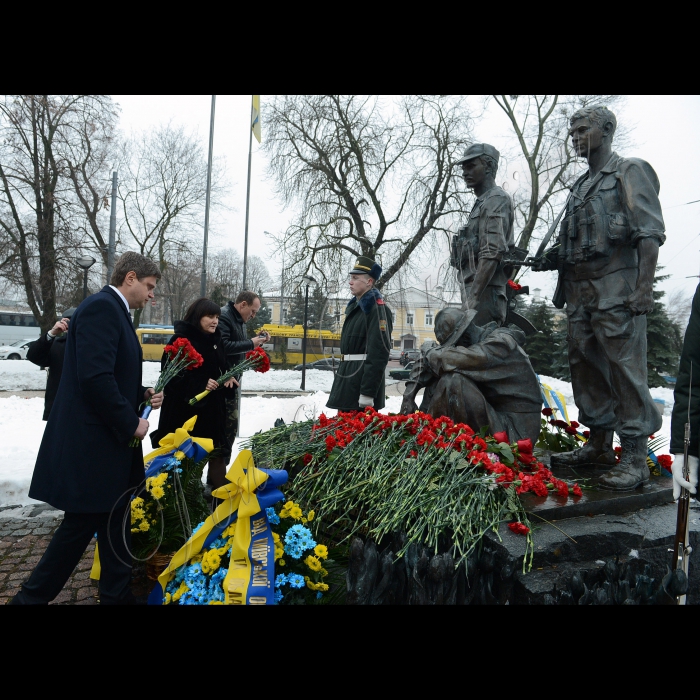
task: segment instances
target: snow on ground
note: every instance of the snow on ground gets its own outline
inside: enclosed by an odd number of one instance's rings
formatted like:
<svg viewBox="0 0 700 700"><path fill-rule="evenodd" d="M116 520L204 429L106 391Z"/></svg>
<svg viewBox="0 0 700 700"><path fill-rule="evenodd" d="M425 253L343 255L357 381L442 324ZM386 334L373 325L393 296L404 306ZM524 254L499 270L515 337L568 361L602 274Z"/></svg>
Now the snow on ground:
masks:
<svg viewBox="0 0 700 700"><path fill-rule="evenodd" d="M42 416L44 402L42 398L23 398L12 396L8 398L0 398L0 435L2 435L3 455L0 461L0 505L33 503L27 494L36 457L45 426ZM243 439L259 431L271 428L278 417L288 422L316 417L323 411L329 416L336 415L335 410L325 408L334 375L330 372L310 369L306 374L306 387L312 394L287 398L243 397L240 433L234 448L234 459ZM41 390L45 389L46 373L28 361L2 361L0 365L0 391ZM298 391L302 373L294 370L271 370L265 374L250 372L246 373L243 384L244 390L271 391ZM542 375L541 381L564 395L570 420L577 420L578 416L570 383ZM652 397L665 400L663 426L657 435L669 439L673 391L667 388L651 389ZM152 385L158 376L159 363L144 362L144 384ZM402 396L394 396L387 399L387 405L383 412L399 412ZM159 412L154 410L149 419L151 432L157 428ZM150 439L144 440L144 454L151 451ZM78 450L81 436L74 435ZM661 451L667 451L667 445Z"/></svg>

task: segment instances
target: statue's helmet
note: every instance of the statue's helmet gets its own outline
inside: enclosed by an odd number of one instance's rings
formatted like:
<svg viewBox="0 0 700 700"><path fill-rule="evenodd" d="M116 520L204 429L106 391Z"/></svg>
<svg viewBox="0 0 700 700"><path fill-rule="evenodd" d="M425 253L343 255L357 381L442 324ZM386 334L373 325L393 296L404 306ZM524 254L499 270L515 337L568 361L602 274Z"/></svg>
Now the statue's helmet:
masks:
<svg viewBox="0 0 700 700"><path fill-rule="evenodd" d="M438 341L441 345L449 344L454 346L467 330L477 313L474 309L464 312L455 308L448 307L439 311L436 315L435 320L435 334Z"/></svg>

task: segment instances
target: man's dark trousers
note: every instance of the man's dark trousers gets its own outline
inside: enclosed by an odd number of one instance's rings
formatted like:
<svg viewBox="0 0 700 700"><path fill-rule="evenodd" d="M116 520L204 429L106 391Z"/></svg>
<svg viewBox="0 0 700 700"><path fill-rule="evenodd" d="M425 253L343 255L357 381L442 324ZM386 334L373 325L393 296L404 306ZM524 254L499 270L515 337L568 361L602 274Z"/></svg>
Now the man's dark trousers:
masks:
<svg viewBox="0 0 700 700"><path fill-rule="evenodd" d="M76 513L66 512L61 523L42 558L28 580L11 602L15 605L36 605L47 604L59 594L81 558L93 535L97 532L101 573L99 584L100 600L101 605L130 603L134 600L130 591L131 571L131 557L129 553L131 529L130 514L122 505L111 513Z"/></svg>

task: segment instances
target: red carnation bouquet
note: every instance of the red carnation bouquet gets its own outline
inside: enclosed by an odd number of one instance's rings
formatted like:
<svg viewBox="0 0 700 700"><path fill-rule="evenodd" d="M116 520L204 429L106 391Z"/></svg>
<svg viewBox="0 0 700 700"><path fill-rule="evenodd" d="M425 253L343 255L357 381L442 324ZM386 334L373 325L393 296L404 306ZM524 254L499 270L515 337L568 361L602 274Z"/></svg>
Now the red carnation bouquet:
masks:
<svg viewBox="0 0 700 700"><path fill-rule="evenodd" d="M188 339L178 338L171 344L165 346L164 351L168 357L154 388L154 394L162 391L170 380L184 370L190 370L199 367L203 364L203 357L194 348ZM150 399L142 404L141 418L147 418L152 410ZM135 447L139 445L140 439L134 437L130 442L130 446Z"/></svg>
<svg viewBox="0 0 700 700"><path fill-rule="evenodd" d="M257 372L267 372L270 368L270 361L268 355L262 348L259 347L246 353L244 361L240 363L223 374L216 380L219 387L235 376L247 370L252 369ZM207 396L210 392L208 389L190 399L189 404L194 405Z"/></svg>

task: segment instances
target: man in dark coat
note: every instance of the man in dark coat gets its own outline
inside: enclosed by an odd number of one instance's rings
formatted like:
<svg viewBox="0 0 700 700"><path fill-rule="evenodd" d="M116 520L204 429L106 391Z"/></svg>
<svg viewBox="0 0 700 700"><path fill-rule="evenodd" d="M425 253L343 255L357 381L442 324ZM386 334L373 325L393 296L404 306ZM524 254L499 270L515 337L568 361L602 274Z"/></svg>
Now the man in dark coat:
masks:
<svg viewBox="0 0 700 700"><path fill-rule="evenodd" d="M691 314L685 336L674 393L674 406L672 416L670 450L675 456L672 467L674 482L674 498L678 499L681 493L681 486L690 490L691 495L697 493L700 440L700 287L699 285L693 298ZM689 449L689 481L683 479L685 422L689 422L691 427ZM691 362L692 364L692 387L691 384Z"/></svg>
<svg viewBox="0 0 700 700"><path fill-rule="evenodd" d="M63 313L61 320L56 322L52 329L28 346L27 360L41 367L48 369L48 374L45 395L45 402L43 420L47 420L57 393L61 378L67 337L66 333L68 329L70 319L76 309L72 307Z"/></svg>
<svg viewBox="0 0 700 700"><path fill-rule="evenodd" d="M246 325L249 320L255 317L260 308L261 304L259 297L256 293L247 290L239 293L235 301L229 301L221 310L219 321L219 328L227 357L228 369L244 361L246 353L269 341L269 335L265 334L248 340ZM241 386L227 392L226 401L226 434L230 446L225 456L228 462L231 455L231 448L238 433ZM236 377L240 384L241 377Z"/></svg>
<svg viewBox="0 0 700 700"><path fill-rule="evenodd" d="M63 520L38 565L11 603L20 605L47 604L60 592L96 531L101 560L100 597L102 604L121 604L134 602L130 587L131 574L129 496L144 479L142 447L129 447L132 437L145 438L149 425L138 413L140 403L150 397L154 408L160 408L163 396L141 385L142 354L129 313L129 308L142 308L151 298L161 272L154 262L136 253L124 253L116 264L110 285L85 300L73 315L69 327L61 383L43 435L29 492L31 498L46 502L65 513Z"/></svg>
<svg viewBox="0 0 700 700"><path fill-rule="evenodd" d="M341 362L334 379L327 406L343 411L364 410L367 406L379 410L385 406L385 373L391 347L392 320L381 294L374 286L381 274L382 269L373 259L361 255L350 273L349 285L353 298L346 307L345 318L341 334Z"/></svg>
<svg viewBox="0 0 700 700"><path fill-rule="evenodd" d="M425 387L421 410L437 418L444 415L456 422L466 423L476 431L487 425L492 434L505 431L511 441L529 438L535 445L540 431L541 394L537 377L526 354L520 346L526 335L515 328L497 327L494 321L481 328L472 323L478 312L473 309L465 313L451 307L439 311L435 320L435 334L441 345L427 350L413 369L406 387L401 413L412 413L416 408L415 398L420 388Z"/></svg>

